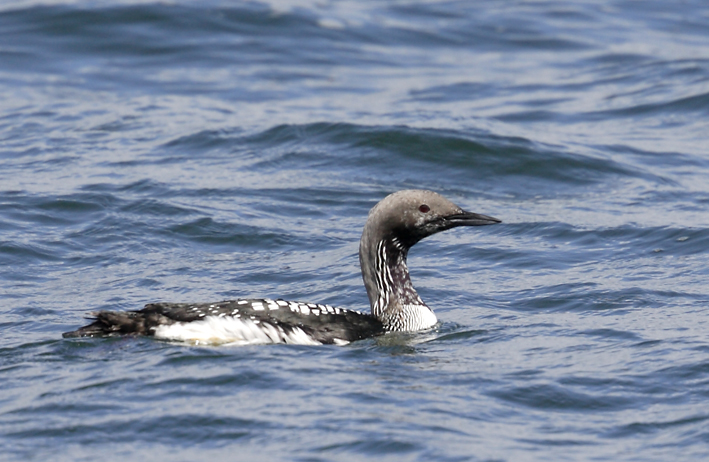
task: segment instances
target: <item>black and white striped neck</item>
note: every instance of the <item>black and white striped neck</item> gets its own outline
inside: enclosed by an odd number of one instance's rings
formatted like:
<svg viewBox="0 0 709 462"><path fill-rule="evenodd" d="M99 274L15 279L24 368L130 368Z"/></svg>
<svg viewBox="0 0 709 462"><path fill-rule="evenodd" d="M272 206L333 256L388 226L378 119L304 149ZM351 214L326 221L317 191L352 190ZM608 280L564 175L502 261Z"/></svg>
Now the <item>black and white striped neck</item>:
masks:
<svg viewBox="0 0 709 462"><path fill-rule="evenodd" d="M430 328L438 322L434 313L423 301L415 289L411 281L407 265L408 248L401 243L395 236L377 241L372 263L367 260L371 252L365 252L361 265L371 264L375 267L373 283L365 281L365 286L374 286L374 290L370 298L372 315L382 322L387 331L414 331Z"/></svg>

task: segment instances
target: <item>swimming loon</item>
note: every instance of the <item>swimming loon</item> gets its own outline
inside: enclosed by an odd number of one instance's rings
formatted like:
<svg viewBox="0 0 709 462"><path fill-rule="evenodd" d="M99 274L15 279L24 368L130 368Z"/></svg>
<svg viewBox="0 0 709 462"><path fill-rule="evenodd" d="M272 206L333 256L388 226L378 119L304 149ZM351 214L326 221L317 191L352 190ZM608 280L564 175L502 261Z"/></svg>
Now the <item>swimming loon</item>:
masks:
<svg viewBox="0 0 709 462"><path fill-rule="evenodd" d="M437 193L426 190L404 190L390 194L373 207L369 213L360 242L359 256L363 280L371 306L371 314L319 304L295 302L276 299L242 299L208 303L148 303L142 310L125 312L103 311L90 313L94 322L75 331L64 333L64 337L99 337L129 335L153 336L160 339L210 344L230 343L243 344L255 343L342 344L392 331L415 331L431 328L438 322L435 314L422 300L412 285L406 262L409 249L424 237L459 226L477 226L501 223L497 218L465 211Z"/></svg>

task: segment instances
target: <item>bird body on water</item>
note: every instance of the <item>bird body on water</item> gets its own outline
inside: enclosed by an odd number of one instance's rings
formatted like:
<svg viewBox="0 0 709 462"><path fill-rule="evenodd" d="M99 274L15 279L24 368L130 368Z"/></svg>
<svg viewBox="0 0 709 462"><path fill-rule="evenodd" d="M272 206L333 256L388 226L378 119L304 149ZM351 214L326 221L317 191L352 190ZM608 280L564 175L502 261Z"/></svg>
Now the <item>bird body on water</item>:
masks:
<svg viewBox="0 0 709 462"><path fill-rule="evenodd" d="M406 262L409 249L423 238L458 226L478 226L499 223L500 219L465 211L437 193L425 190L404 190L388 195L370 210L360 243L359 254L362 275L371 306L371 314L318 304L269 299L242 299L208 303L152 303L137 311L99 311L91 314L94 322L73 332L64 333L64 337L100 337L126 335L144 335L169 340L199 343L240 343L343 344L393 331L416 331L431 328L438 322L435 314L422 300L412 285Z"/></svg>

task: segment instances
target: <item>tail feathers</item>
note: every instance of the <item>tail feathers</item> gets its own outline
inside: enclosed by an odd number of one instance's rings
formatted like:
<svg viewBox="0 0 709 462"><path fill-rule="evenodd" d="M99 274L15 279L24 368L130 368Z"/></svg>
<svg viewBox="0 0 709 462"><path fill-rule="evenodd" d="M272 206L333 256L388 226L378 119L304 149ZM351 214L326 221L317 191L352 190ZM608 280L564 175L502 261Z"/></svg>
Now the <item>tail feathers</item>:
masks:
<svg viewBox="0 0 709 462"><path fill-rule="evenodd" d="M123 312L101 311L91 313L94 322L75 331L63 333L63 338L88 337L100 337L130 335L152 335L156 326L162 324L171 323L168 319L157 313L146 313L135 311Z"/></svg>

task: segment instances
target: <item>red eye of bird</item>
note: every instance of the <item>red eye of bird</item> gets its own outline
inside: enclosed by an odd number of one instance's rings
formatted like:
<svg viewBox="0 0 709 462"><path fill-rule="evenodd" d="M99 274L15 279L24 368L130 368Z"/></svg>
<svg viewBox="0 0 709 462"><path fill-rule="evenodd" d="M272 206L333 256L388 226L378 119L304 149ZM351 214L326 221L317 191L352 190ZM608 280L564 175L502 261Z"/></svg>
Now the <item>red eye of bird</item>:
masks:
<svg viewBox="0 0 709 462"><path fill-rule="evenodd" d="M423 213L426 213L430 211L430 207L427 205L425 204L423 204L419 206L419 211Z"/></svg>

